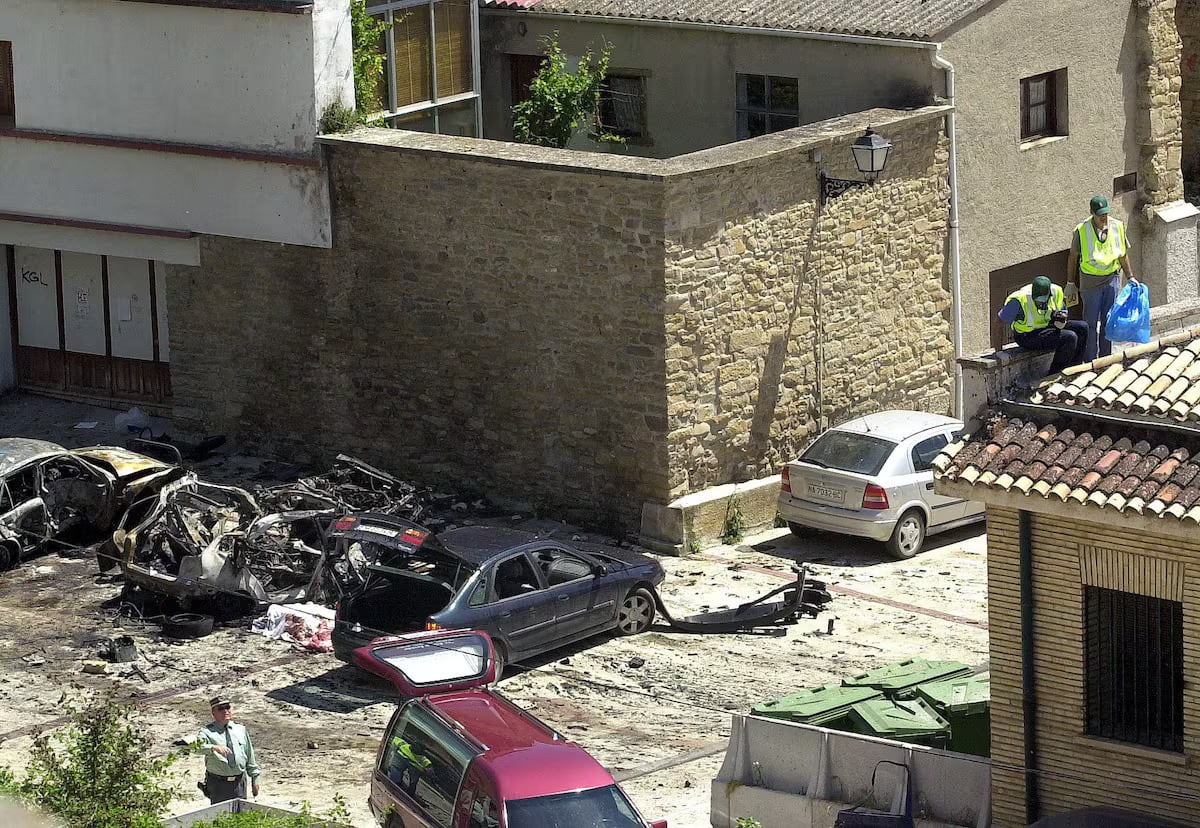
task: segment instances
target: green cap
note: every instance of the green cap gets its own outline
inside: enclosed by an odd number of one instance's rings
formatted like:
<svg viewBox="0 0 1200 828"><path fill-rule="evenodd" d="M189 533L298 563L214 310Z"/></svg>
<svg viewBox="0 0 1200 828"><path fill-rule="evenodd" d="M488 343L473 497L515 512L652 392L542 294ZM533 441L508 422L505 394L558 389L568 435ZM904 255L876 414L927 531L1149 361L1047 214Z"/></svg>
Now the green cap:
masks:
<svg viewBox="0 0 1200 828"><path fill-rule="evenodd" d="M1039 275L1034 280L1032 284L1032 296L1035 300L1048 298L1051 294L1052 284L1049 278L1044 275Z"/></svg>
<svg viewBox="0 0 1200 828"><path fill-rule="evenodd" d="M1108 200L1105 196L1097 195L1090 200L1090 209L1092 214L1097 215L1106 215L1110 213L1110 209Z"/></svg>

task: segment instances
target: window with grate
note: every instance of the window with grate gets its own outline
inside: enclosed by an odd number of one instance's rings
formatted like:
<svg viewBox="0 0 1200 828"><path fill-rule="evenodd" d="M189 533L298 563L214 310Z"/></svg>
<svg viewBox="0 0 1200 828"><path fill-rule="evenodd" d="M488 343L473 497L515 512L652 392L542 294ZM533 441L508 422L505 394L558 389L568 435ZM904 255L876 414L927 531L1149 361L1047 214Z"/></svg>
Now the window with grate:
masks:
<svg viewBox="0 0 1200 828"><path fill-rule="evenodd" d="M626 138L642 138L646 135L645 114L645 78L639 75L615 74L610 73L605 78L601 87L598 115L600 125L605 132Z"/></svg>
<svg viewBox="0 0 1200 828"><path fill-rule="evenodd" d="M15 126L15 91L12 49L12 43L8 41L0 41L0 128L11 128Z"/></svg>
<svg viewBox="0 0 1200 828"><path fill-rule="evenodd" d="M736 114L737 118L737 139L741 140L799 126L799 112L798 79L786 77L738 74L736 78L737 92Z"/></svg>
<svg viewBox="0 0 1200 828"><path fill-rule="evenodd" d="M1180 602L1098 587L1084 586L1087 734L1159 749L1180 752L1183 748L1183 651L1182 606Z"/></svg>
<svg viewBox="0 0 1200 828"><path fill-rule="evenodd" d="M1066 101L1066 69L1020 79L1020 99L1021 121L1020 135L1022 142L1042 138L1067 134Z"/></svg>

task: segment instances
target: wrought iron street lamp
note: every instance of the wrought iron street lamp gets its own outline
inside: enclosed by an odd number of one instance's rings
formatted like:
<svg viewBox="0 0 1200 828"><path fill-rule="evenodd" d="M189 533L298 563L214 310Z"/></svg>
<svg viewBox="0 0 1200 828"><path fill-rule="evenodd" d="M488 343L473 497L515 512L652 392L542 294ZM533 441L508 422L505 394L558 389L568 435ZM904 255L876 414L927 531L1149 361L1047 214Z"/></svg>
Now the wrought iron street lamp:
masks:
<svg viewBox="0 0 1200 828"><path fill-rule="evenodd" d="M874 184L885 167L892 144L872 129L868 127L863 135L856 139L850 147L858 171L867 176L866 180L840 179L826 176L823 169L819 172L820 200L822 206L830 199L838 196L850 190Z"/></svg>

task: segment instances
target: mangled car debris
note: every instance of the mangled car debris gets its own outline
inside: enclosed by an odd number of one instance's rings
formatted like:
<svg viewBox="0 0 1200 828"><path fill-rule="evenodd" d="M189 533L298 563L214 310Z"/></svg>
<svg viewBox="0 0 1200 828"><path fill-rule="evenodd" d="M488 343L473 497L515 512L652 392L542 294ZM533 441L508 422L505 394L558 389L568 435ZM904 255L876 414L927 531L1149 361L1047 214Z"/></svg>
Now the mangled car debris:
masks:
<svg viewBox="0 0 1200 828"><path fill-rule="evenodd" d="M21 438L4 438L0 440L0 572L55 541L92 542L98 534L107 533L124 520L139 518L142 510L158 493L195 480L186 470L119 447L99 447L71 450L50 442Z"/></svg>
<svg viewBox="0 0 1200 828"><path fill-rule="evenodd" d="M350 512L369 511L415 519L424 513L428 496L416 488L353 458L340 455L330 471L294 483L251 492L237 487L194 481L188 486L161 491L149 509L139 511L138 519L124 520L112 536L118 560L127 581L149 591L185 600L239 596L256 605L306 600L333 605L348 584L359 580L358 569L370 563L336 555L326 536L331 523Z"/></svg>

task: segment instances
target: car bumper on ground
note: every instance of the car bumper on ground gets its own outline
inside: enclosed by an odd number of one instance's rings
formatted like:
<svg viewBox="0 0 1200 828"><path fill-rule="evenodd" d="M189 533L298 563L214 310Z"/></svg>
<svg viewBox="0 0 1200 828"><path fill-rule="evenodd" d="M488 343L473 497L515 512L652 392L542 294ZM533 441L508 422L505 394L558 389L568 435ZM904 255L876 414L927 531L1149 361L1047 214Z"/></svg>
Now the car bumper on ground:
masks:
<svg viewBox="0 0 1200 828"><path fill-rule="evenodd" d="M853 511L833 506L825 506L803 501L782 492L778 502L778 514L786 521L821 530L886 542L894 530L896 518L889 513L871 510Z"/></svg>

